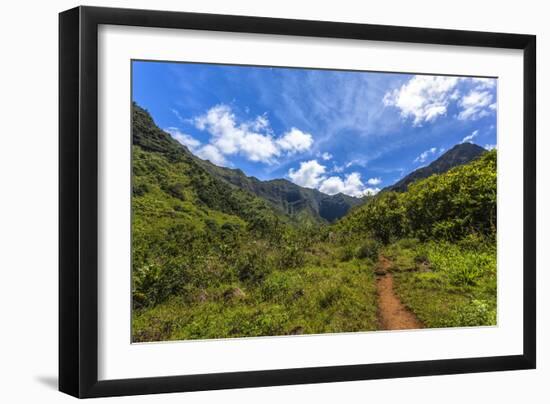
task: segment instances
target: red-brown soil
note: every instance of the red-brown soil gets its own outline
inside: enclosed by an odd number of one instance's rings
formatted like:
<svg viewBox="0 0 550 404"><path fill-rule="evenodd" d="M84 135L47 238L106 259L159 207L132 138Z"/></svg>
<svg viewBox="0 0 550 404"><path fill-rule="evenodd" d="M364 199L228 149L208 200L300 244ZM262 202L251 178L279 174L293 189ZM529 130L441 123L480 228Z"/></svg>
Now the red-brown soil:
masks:
<svg viewBox="0 0 550 404"><path fill-rule="evenodd" d="M375 271L377 278L378 312L381 329L386 330L393 330L416 329L423 328L422 324L411 311L407 309L393 291L393 275L388 270L391 266L391 262L385 256L380 256L378 264Z"/></svg>

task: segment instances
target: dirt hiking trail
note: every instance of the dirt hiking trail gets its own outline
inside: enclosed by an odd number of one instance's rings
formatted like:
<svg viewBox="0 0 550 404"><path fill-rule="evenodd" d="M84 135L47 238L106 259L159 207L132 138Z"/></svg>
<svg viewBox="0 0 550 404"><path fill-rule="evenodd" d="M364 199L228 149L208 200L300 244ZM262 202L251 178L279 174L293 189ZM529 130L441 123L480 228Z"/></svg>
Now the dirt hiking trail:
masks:
<svg viewBox="0 0 550 404"><path fill-rule="evenodd" d="M384 256L380 255L375 271L377 278L376 282L378 299L378 313L381 330L395 330L416 329L423 328L422 324L411 311L404 306L394 292L393 287L393 276L388 270L391 266L391 261Z"/></svg>

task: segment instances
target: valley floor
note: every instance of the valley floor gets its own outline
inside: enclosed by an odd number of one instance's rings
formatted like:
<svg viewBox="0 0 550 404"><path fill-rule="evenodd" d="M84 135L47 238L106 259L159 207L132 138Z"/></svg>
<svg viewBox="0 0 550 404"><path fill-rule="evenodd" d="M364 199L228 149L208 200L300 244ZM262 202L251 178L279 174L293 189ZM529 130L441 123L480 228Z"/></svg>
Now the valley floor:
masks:
<svg viewBox="0 0 550 404"><path fill-rule="evenodd" d="M378 249L368 254L360 250L352 254L327 242L315 244L308 249L304 265L298 269L276 270L270 273L259 283L235 282L199 289L181 296L173 296L163 303L153 307L134 311L133 326L133 342L309 334L386 330L470 326L490 326L496 324L496 255L494 249L476 240L464 241L460 244L426 243L405 239Z"/></svg>

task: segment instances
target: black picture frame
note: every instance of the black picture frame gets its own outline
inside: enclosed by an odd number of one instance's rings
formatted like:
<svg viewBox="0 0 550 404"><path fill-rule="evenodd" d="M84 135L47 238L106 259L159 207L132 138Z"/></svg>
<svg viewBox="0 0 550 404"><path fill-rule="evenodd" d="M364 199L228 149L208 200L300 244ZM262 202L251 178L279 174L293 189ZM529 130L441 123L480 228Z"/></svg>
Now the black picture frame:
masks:
<svg viewBox="0 0 550 404"><path fill-rule="evenodd" d="M59 291L59 390L79 398L284 385L495 371L536 368L536 360L536 75L536 37L532 35L463 31L271 18L109 8L77 7L59 14ZM98 28L100 24L201 30L349 39L516 49L523 50L524 69L523 110L524 171L523 298L523 355L506 356L288 369L98 381L98 142Z"/></svg>

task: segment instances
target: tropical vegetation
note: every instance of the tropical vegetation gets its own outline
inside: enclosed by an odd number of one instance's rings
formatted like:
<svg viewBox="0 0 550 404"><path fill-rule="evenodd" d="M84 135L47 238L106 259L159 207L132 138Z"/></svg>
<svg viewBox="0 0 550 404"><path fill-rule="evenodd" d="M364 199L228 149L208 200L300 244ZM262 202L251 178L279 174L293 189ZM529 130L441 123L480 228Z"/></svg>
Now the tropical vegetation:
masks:
<svg viewBox="0 0 550 404"><path fill-rule="evenodd" d="M486 152L466 163L412 182L403 190L385 190L374 197L358 198L325 195L279 180L266 184L246 176L240 171L221 168L199 159L157 127L148 112L133 104L132 191L132 333L134 342L169 340L329 333L377 330L381 328L377 295L377 271L381 257L391 264L385 270L393 276L396 295L425 327L496 325L496 151ZM299 195L301 199L293 199L288 195Z"/></svg>

